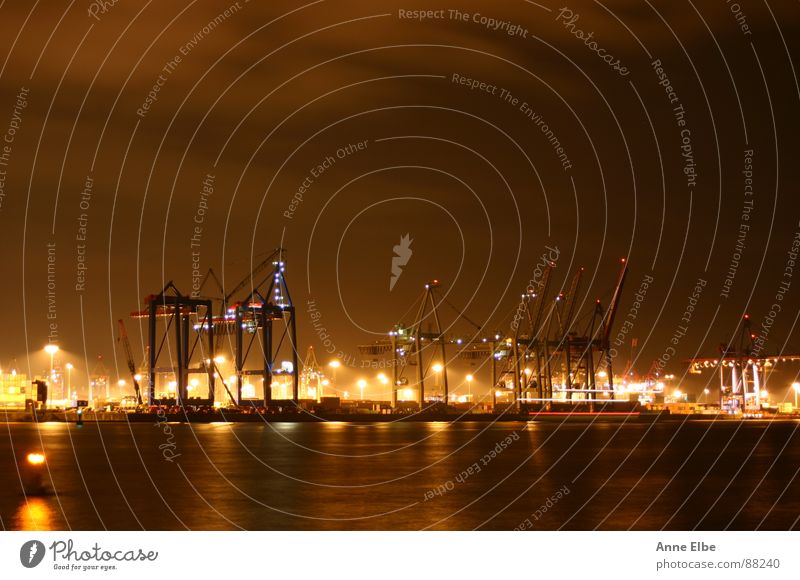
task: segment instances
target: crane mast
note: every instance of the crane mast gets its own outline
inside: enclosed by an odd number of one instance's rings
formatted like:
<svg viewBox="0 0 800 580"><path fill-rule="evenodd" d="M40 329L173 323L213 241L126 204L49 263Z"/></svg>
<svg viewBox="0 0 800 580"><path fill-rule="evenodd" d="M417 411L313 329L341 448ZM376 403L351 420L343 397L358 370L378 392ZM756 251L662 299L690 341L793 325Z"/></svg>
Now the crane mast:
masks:
<svg viewBox="0 0 800 580"><path fill-rule="evenodd" d="M123 319L118 319L119 331L118 341L122 343L128 368L130 372L134 387L137 404L139 405L143 404L140 387L137 377L136 365L135 364L126 328Z"/></svg>

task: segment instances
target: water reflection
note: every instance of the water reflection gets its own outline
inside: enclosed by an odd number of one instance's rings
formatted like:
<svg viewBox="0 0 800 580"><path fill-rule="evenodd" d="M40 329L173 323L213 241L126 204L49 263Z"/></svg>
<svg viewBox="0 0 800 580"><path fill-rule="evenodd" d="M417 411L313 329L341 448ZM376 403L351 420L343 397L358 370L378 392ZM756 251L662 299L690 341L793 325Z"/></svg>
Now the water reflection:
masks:
<svg viewBox="0 0 800 580"><path fill-rule="evenodd" d="M29 497L22 500L16 511L12 517L11 529L22 530L49 531L55 529L54 515L54 510L49 500L41 497Z"/></svg>

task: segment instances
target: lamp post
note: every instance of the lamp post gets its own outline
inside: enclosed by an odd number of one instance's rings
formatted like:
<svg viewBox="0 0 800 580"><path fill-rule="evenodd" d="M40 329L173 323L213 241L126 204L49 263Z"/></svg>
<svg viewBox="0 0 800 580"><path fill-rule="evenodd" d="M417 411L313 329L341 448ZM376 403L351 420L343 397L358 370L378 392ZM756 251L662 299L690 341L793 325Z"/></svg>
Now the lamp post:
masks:
<svg viewBox="0 0 800 580"><path fill-rule="evenodd" d="M797 410L798 404L798 392L800 392L800 383L795 381L792 385L792 389L794 390L794 406L795 410Z"/></svg>
<svg viewBox="0 0 800 580"><path fill-rule="evenodd" d="M359 379L361 380L358 380L357 384L360 390L360 400L363 401L364 399L364 390L367 385L367 381L363 379Z"/></svg>
<svg viewBox="0 0 800 580"><path fill-rule="evenodd" d="M439 376L442 370L443 370L443 366L439 363L435 363L431 367L435 374L435 387L438 393L439 385Z"/></svg>
<svg viewBox="0 0 800 580"><path fill-rule="evenodd" d="M71 372L74 367L71 363L68 363L64 366L66 366L67 372L67 390L70 396L71 396L72 392L71 389Z"/></svg>
<svg viewBox="0 0 800 580"><path fill-rule="evenodd" d="M471 390L471 384L474 378L472 374L467 374L466 379L468 386L468 399L470 403L472 401Z"/></svg>
<svg viewBox="0 0 800 580"><path fill-rule="evenodd" d="M336 371L341 365L340 361L339 361L335 359L331 361L330 362L328 366L332 369L332 381L335 385L336 383Z"/></svg>
<svg viewBox="0 0 800 580"><path fill-rule="evenodd" d="M328 379L324 379L320 382L319 387L318 397L318 402L322 401L321 400L324 396L324 387L326 387L330 385L330 381Z"/></svg>
<svg viewBox="0 0 800 580"><path fill-rule="evenodd" d="M377 376L378 381L383 385L385 386L389 384L391 382L390 381L387 376L383 373L379 373ZM390 401L391 399L391 393L390 395Z"/></svg>
<svg viewBox="0 0 800 580"><path fill-rule="evenodd" d="M48 380L53 381L53 372L54 358L55 354L59 351L59 346L53 343L49 343L44 347L44 351L49 355L50 359L49 378ZM51 398L52 398L52 390L49 390Z"/></svg>

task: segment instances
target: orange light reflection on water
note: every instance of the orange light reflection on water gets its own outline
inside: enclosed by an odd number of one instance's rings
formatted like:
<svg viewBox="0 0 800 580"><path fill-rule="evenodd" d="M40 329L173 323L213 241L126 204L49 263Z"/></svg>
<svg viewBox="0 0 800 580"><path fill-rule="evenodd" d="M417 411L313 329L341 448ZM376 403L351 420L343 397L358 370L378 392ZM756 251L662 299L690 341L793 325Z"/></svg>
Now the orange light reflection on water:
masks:
<svg viewBox="0 0 800 580"><path fill-rule="evenodd" d="M48 531L54 529L54 524L53 520L54 512L48 500L40 497L29 497L23 500L12 518L12 525L13 529L22 530L27 530Z"/></svg>

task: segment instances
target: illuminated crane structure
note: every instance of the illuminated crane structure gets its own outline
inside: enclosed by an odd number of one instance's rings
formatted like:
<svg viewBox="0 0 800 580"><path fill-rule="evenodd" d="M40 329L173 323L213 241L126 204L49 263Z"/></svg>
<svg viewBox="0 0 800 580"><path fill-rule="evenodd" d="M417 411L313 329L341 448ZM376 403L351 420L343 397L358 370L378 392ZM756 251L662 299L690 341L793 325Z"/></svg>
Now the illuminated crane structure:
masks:
<svg viewBox="0 0 800 580"><path fill-rule="evenodd" d="M156 378L158 373L166 373L174 376L175 404L180 405L187 404L190 376L197 374L206 375L208 379L208 403L213 405L215 376L207 360L214 357L214 327L211 323L213 312L211 300L185 296L170 280L159 294L145 297L145 310L130 313L132 318L148 318L147 401L149 405L157 404L156 391ZM164 367L158 367L166 346L169 355Z"/></svg>
<svg viewBox="0 0 800 580"><path fill-rule="evenodd" d="M187 401L189 375L202 374L208 378L208 404L213 404L215 379L221 376L216 363L215 336L227 337L232 346L236 391L235 401L239 406L244 403L243 388L251 376L260 377L263 385L263 406L271 405L273 380L277 376L290 376L292 381L292 402L298 403L298 366L295 311L285 278L284 248L276 248L226 295L214 271L209 269L197 293L202 290L208 280L214 280L220 291L217 297L186 296L170 281L159 294L145 298L146 309L130 315L135 318L148 318L148 400L151 405L155 398L156 373L169 373L176 377L176 404L183 404ZM170 366L158 367L164 346L169 346ZM276 364L282 354L288 354L291 361L284 365ZM158 320L164 320L164 329L159 341ZM258 369L249 368L248 360L258 359ZM213 304L216 300L221 303L219 314L215 315ZM174 333L174 341L167 340L171 326ZM254 405L254 399L250 396L247 404Z"/></svg>
<svg viewBox="0 0 800 580"><path fill-rule="evenodd" d="M462 318L480 330L480 326L474 323L444 298L438 295L440 284L439 280L433 280L425 285L415 319L409 327L399 323L389 333L388 338L368 345L359 345L360 354L377 357L392 354L388 364L393 369L392 406L397 406L397 391L399 386L416 387L418 403L422 409L426 403L425 382L435 365L440 365L442 370L434 370L437 374L441 373L443 393L440 399L446 403L449 397L447 338L444 333L439 311L440 301L446 303ZM403 376L407 366L416 366L416 382L409 384L408 378Z"/></svg>
<svg viewBox="0 0 800 580"><path fill-rule="evenodd" d="M305 399L320 402L324 394L324 387L330 384L318 362L313 346L309 346L307 352L300 375L300 391L304 396Z"/></svg>
<svg viewBox="0 0 800 580"><path fill-rule="evenodd" d="M752 333L750 317L746 314L740 323L737 341L733 344L719 344L719 357L707 358L693 358L686 361L690 366L689 371L696 375L707 369L718 372L720 409L729 414L753 414L760 413L762 403L767 401L763 394L770 376L780 362L800 362L800 355L757 355L754 347L756 336Z"/></svg>
<svg viewBox="0 0 800 580"><path fill-rule="evenodd" d="M510 333L487 332L447 300L437 279L426 284L413 323L396 325L382 341L358 347L364 356L391 358L393 408L398 404L398 387L405 386L415 388L420 409L439 403L447 405L451 399L448 370L453 358L490 362L493 403L497 390L512 392L515 408L548 409L553 402L604 403L615 400L609 341L628 266L624 258L608 309L604 309L597 299L584 326L576 315L583 269L576 271L565 293L549 298L554 263L547 264L535 288L523 296ZM277 378L291 376L291 402L299 404L300 386L295 311L285 277L284 249L278 247L227 293L211 269L194 295L183 295L171 281L159 293L145 298L146 309L131 314L134 318L148 318L147 363L147 402L156 402L156 379L159 372L173 376L176 404L188 403L189 386L200 386L192 375L205 376L208 387L208 400L196 399L198 404L213 404L215 380L221 381L234 405L273 405L273 387ZM311 350L303 371L304 396L319 400L324 379ZM466 338L446 336L440 310L443 303L476 329ZM225 357L217 357L219 337L226 337L232 353L235 388L232 394L219 367ZM426 397L426 383L432 370L441 381L442 396ZM200 292L209 280L217 284L218 296L200 296ZM264 395L259 399L250 378L260 377ZM137 387L135 367L127 346L126 359ZM411 384L405 374L408 366L416 366L415 382ZM598 386L595 376L608 376L606 384ZM120 324L120 340L125 344L128 335ZM170 361L162 367L158 363L166 358L165 349ZM256 358L256 369L247 363Z"/></svg>
<svg viewBox="0 0 800 580"><path fill-rule="evenodd" d="M476 328L475 334L467 338L445 337L439 315L438 280L426 284L416 319L410 326L399 325L394 327L387 338L358 348L362 354L376 358L390 356L394 379L392 405L397 405L397 387L408 384L408 380L402 376L407 365L416 366L416 385L418 401L422 409L426 403L425 380L433 360L438 359L442 367L444 402L448 402L448 367L453 357L474 361L488 360L491 366L492 398L496 404L496 391L510 390L518 410L523 404L537 408L548 408L552 402L574 402L588 403L592 409L595 403L614 402L614 391L610 337L627 274L627 261L622 258L617 280L608 308L604 309L599 299L594 302L585 327L579 333L576 312L583 269L579 269L572 278L566 293L560 293L553 300L548 297L554 263L548 263L535 287L523 295L510 332L504 335L499 332L486 333L451 304L447 303L458 315ZM602 371L607 378L607 383L598 385L596 377ZM421 330L425 320L432 320L427 331ZM458 351L452 356L448 357L448 345Z"/></svg>
<svg viewBox="0 0 800 580"><path fill-rule="evenodd" d="M553 402L570 401L588 403L592 409L595 403L607 403L615 399L610 351L610 337L627 273L627 261L623 259L608 309L603 309L600 299L595 301L585 326L580 330L576 310L583 270L579 268L573 276L566 293L560 293L553 299L549 298L550 277L556 265L548 264L536 289L522 296L515 331L511 337L505 339L508 354L495 352L494 357L504 362L500 377L501 387L512 388L517 405L525 404L537 408L548 408ZM602 371L608 378L608 383L598 385L596 377Z"/></svg>

